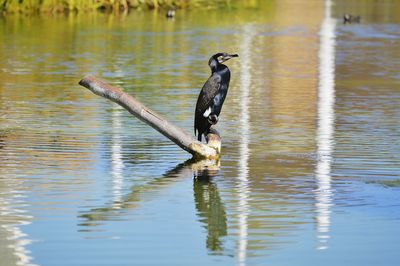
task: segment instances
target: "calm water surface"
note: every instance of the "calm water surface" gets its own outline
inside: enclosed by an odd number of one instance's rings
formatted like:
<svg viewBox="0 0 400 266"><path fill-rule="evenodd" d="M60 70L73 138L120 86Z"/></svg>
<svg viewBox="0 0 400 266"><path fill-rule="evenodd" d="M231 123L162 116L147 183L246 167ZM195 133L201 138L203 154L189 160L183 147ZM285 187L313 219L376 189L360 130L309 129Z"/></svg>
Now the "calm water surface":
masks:
<svg viewBox="0 0 400 266"><path fill-rule="evenodd" d="M134 12L124 18L99 14L63 17L25 17L11 16L0 19L0 265L303 265L399 265L400 261L400 18L400 4L394 1L291 1L287 0L230 10L179 12L174 20L166 20L163 14ZM76 83L86 74L91 73L119 86L187 131L192 132L194 106L199 90L209 75L207 62L210 55L220 51L239 53L240 57L227 63L232 73L231 86L218 127L223 137L223 155L220 162L205 171L187 162L189 155L115 104L92 94ZM361 24L342 25L341 16L346 12L362 15Z"/></svg>

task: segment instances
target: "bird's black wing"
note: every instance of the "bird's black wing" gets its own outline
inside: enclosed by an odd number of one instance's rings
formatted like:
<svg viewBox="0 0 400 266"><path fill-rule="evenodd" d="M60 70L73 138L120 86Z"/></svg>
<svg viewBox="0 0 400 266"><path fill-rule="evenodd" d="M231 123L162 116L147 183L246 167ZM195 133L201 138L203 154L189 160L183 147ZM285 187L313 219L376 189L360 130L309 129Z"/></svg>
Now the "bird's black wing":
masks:
<svg viewBox="0 0 400 266"><path fill-rule="evenodd" d="M203 87L199 95L196 105L196 115L199 111L202 115L206 110L211 105L214 98L217 94L220 88L221 84L221 76L217 75L212 75L206 82L203 86Z"/></svg>
<svg viewBox="0 0 400 266"><path fill-rule="evenodd" d="M221 77L218 75L212 75L206 82L203 86L197 100L195 111L195 115L194 128L196 135L196 129L198 130L200 135L203 132L206 125L202 125L205 123L207 124L207 120L203 116L203 114L213 102L213 99L218 92L221 85Z"/></svg>

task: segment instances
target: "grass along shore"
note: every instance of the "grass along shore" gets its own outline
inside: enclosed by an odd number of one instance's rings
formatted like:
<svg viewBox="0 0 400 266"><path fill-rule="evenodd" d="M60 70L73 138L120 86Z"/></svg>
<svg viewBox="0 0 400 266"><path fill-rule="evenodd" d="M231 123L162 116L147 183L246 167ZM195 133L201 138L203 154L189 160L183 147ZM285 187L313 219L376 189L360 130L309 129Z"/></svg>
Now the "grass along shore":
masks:
<svg viewBox="0 0 400 266"><path fill-rule="evenodd" d="M214 8L222 6L229 6L233 2L238 2L234 0L0 0L0 12L5 13L20 13L24 14L35 13L58 13L79 12L96 11L98 10L108 12L126 12L132 9L164 9L173 8L178 9L199 8Z"/></svg>

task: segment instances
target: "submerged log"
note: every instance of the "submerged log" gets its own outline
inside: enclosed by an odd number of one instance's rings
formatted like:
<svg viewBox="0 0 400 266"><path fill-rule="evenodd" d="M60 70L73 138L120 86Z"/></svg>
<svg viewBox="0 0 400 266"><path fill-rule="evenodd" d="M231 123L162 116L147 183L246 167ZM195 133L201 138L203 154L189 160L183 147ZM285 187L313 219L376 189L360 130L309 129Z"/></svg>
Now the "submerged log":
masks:
<svg viewBox="0 0 400 266"><path fill-rule="evenodd" d="M207 140L207 145L198 141L182 129L174 125L169 122L159 114L146 107L136 99L124 92L120 89L109 84L93 76L86 76L78 83L97 95L108 99L118 104L135 116L158 131L184 150L192 154L196 158L218 158L221 150L221 139L218 131L212 128L206 138Z"/></svg>

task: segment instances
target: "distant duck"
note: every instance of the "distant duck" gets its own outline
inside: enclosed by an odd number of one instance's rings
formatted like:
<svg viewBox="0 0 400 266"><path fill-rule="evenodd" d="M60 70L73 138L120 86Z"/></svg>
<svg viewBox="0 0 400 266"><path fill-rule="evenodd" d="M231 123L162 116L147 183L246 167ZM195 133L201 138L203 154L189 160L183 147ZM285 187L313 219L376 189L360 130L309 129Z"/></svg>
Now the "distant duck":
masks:
<svg viewBox="0 0 400 266"><path fill-rule="evenodd" d="M174 18L175 16L175 9L169 9L166 14L166 17L169 18Z"/></svg>
<svg viewBox="0 0 400 266"><path fill-rule="evenodd" d="M360 23L361 17L359 16L354 16L350 14L344 14L343 18L343 22L344 24L349 23L349 24L354 23Z"/></svg>

